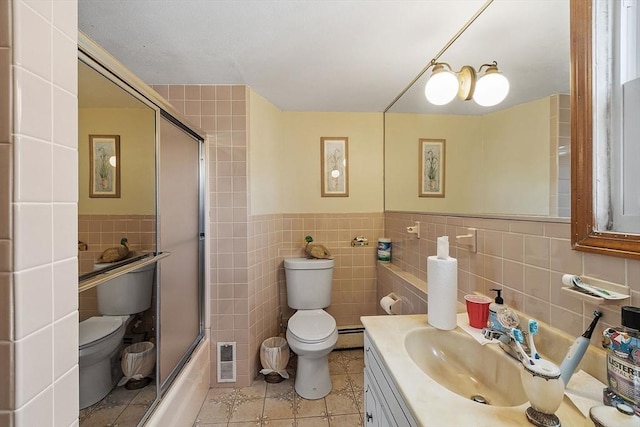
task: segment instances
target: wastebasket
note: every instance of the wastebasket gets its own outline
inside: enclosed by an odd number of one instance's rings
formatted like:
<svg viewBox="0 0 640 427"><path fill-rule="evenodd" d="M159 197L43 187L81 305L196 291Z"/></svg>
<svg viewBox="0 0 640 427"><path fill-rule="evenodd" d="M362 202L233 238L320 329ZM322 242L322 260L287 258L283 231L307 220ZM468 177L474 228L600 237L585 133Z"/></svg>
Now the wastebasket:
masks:
<svg viewBox="0 0 640 427"><path fill-rule="evenodd" d="M156 360L155 347L152 342L141 342L130 345L123 350L121 362L121 366L124 376L117 385L120 386L124 385L128 389L136 389L144 387L150 383L152 379L148 377L153 373Z"/></svg>
<svg viewBox="0 0 640 427"><path fill-rule="evenodd" d="M281 337L272 337L267 339L261 344L260 358L263 368L260 372L265 376L265 381L272 383L278 383L289 377L286 367L289 359L289 348L286 339Z"/></svg>

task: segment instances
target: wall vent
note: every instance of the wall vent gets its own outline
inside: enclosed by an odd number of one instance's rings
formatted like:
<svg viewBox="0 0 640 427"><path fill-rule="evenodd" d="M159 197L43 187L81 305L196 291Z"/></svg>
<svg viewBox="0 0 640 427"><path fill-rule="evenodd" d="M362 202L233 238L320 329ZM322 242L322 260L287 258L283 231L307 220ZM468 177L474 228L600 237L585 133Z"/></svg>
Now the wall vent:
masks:
<svg viewBox="0 0 640 427"><path fill-rule="evenodd" d="M236 382L236 342L217 342L217 382Z"/></svg>

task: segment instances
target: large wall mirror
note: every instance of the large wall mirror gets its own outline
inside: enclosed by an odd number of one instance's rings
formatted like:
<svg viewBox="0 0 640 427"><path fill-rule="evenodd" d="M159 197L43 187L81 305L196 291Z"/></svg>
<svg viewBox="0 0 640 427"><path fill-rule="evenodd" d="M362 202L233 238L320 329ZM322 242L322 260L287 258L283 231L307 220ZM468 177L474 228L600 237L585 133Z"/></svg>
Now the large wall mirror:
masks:
<svg viewBox="0 0 640 427"><path fill-rule="evenodd" d="M640 170L637 165L640 158L640 56L640 2L571 0L572 50L572 129L574 150L572 156L573 189L572 208L572 244L579 250L640 259Z"/></svg>
<svg viewBox="0 0 640 427"><path fill-rule="evenodd" d="M78 60L78 145L79 183L78 206L79 273L82 277L92 272L114 266L114 263L103 263L97 262L105 249L122 246L120 241L125 237L130 250L123 261L128 261L156 252L156 110L99 72L99 65Z"/></svg>
<svg viewBox="0 0 640 427"><path fill-rule="evenodd" d="M467 64L478 70L482 64L497 61L499 68L510 81L510 93L503 102L494 107L481 107L472 100L464 101L457 98L445 106L433 106L425 99L424 88L432 70L423 74L385 113L385 210L455 214L560 217L570 217L570 92L569 1L508 1L494 0L438 60L447 63L456 71ZM439 197L421 197L420 188L419 139L445 140L444 173L444 195Z"/></svg>

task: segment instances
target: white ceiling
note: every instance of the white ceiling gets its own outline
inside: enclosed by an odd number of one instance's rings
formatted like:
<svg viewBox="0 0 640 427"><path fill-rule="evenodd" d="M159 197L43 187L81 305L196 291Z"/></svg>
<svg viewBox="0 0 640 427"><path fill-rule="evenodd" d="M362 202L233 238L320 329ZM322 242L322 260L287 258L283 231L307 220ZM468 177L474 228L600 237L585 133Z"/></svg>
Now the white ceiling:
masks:
<svg viewBox="0 0 640 427"><path fill-rule="evenodd" d="M349 111L382 112L413 78L418 74L485 2L480 0L119 0L78 0L79 28L148 84L246 84L284 111ZM511 91L502 108L556 93L569 93L569 9L568 0L496 0L440 58L457 70L464 65L478 66L496 60L511 84ZM449 114L480 114L490 110L475 106L475 102L455 100L445 107L429 106L422 93L428 72L415 90L407 93L393 109Z"/></svg>

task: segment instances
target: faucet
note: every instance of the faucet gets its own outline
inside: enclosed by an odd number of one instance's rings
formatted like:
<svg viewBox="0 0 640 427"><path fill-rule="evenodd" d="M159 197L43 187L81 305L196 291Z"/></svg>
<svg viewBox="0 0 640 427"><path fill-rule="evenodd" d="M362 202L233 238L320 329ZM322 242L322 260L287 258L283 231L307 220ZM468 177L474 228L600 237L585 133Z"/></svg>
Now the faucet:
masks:
<svg viewBox="0 0 640 427"><path fill-rule="evenodd" d="M510 356L519 362L523 362L521 353L517 347L517 344L514 338L507 332L490 328L485 328L481 330L484 338L490 341L494 340L498 341L498 346ZM527 354L530 354L529 347L525 344L528 340L524 339L524 343L519 344Z"/></svg>

